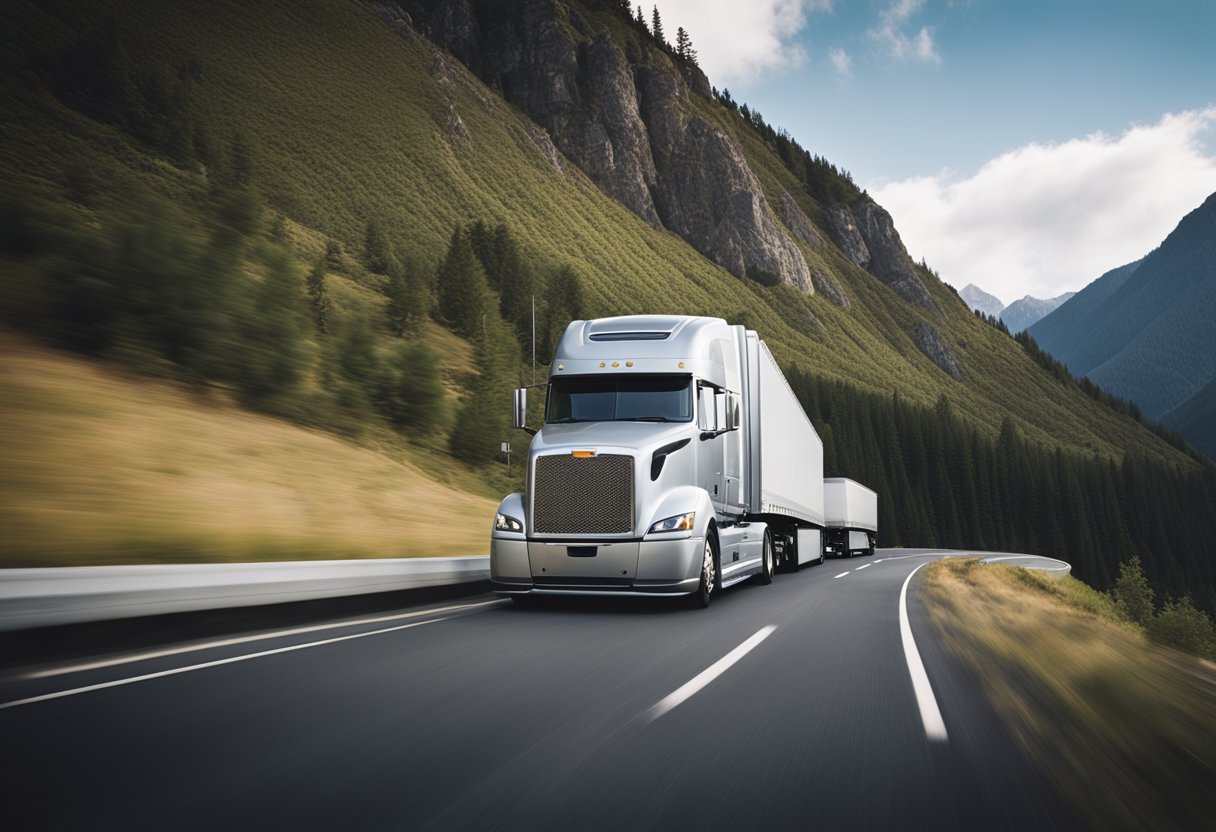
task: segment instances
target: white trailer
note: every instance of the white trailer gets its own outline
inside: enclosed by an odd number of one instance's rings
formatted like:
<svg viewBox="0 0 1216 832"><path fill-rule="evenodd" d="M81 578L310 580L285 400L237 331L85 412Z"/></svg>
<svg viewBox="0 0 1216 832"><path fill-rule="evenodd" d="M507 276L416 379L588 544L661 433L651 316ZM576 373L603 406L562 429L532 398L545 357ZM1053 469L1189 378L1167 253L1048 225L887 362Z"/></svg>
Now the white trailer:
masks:
<svg viewBox="0 0 1216 832"><path fill-rule="evenodd" d="M768 518L774 531L774 543L779 561L794 566L824 559L821 530L824 525L823 444L765 343L751 330L746 335L746 383L743 403L750 417L745 420L751 489L748 504L751 514Z"/></svg>
<svg viewBox="0 0 1216 832"><path fill-rule="evenodd" d="M863 485L847 478L830 478L824 480L824 511L826 531L825 554L836 557L851 557L858 554L873 554L877 529L877 496L875 492Z"/></svg>

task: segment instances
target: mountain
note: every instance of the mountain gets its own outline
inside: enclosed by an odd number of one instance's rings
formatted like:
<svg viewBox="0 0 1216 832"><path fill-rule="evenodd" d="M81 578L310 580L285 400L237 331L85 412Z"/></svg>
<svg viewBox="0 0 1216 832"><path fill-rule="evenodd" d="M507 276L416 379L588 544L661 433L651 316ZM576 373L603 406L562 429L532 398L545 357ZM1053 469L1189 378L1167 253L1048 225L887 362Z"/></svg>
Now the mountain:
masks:
<svg viewBox="0 0 1216 832"><path fill-rule="evenodd" d="M1069 292L1053 298L1044 300L1027 295L1006 307L1000 312L999 317L1008 327L1013 335L1026 329L1053 311L1077 293Z"/></svg>
<svg viewBox="0 0 1216 832"><path fill-rule="evenodd" d="M1137 263L1109 272L1028 330L1032 337L1078 376L1086 376L1115 395L1137 403L1148 418L1158 419L1187 401L1216 376L1216 256L1216 193L1184 218L1158 248Z"/></svg>
<svg viewBox="0 0 1216 832"><path fill-rule="evenodd" d="M993 317L998 317L1005 307L1004 303L998 298L984 291L974 284L969 284L960 291L959 295L973 311L978 311Z"/></svg>
<svg viewBox="0 0 1216 832"><path fill-rule="evenodd" d="M1163 416L1162 422L1183 436L1197 448L1216 460L1216 379L1213 379L1185 402Z"/></svg>

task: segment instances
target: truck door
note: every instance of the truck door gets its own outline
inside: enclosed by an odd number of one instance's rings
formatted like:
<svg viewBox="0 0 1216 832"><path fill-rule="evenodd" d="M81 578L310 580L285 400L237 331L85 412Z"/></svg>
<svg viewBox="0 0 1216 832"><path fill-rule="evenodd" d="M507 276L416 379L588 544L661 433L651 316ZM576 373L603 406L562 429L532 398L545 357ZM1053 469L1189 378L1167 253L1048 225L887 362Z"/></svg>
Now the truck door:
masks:
<svg viewBox="0 0 1216 832"><path fill-rule="evenodd" d="M698 443L697 460L698 485L708 493L716 511L720 511L726 500L724 474L725 450L726 445L725 434L718 434L720 426L718 418L724 407L725 396L711 385L703 383L699 386L698 403L698 425L702 437Z"/></svg>

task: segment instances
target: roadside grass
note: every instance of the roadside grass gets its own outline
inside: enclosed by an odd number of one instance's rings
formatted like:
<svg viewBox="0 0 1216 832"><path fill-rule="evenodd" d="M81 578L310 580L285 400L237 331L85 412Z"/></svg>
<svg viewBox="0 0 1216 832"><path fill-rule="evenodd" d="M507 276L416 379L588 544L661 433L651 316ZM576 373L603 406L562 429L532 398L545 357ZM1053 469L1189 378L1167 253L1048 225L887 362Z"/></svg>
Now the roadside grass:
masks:
<svg viewBox="0 0 1216 832"><path fill-rule="evenodd" d="M491 516L504 483L446 458L442 466L433 465L434 453L385 433L365 436L359 444L237 408L216 391L200 392L175 384L127 376L95 362L37 347L6 335L0 341L0 458L6 460L0 471L0 566L85 565L186 561L192 562L486 554Z"/></svg>
<svg viewBox="0 0 1216 832"><path fill-rule="evenodd" d="M1012 565L982 565L975 560L944 559L924 570L929 611L948 648L968 662L1021 745L1096 829L1192 829L1205 827L1216 813L1216 664L1150 644L1138 628L1122 619L1109 598L1071 577L1055 582Z"/></svg>

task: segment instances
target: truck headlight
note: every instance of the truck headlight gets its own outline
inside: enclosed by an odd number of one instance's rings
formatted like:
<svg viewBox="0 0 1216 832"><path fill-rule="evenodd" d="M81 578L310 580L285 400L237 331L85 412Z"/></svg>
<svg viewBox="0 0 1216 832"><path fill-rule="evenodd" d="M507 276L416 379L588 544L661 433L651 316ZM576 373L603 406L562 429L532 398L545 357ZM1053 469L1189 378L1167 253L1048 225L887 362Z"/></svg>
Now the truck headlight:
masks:
<svg viewBox="0 0 1216 832"><path fill-rule="evenodd" d="M501 531L517 533L524 533L524 528L522 522L516 518L505 515L501 513L496 513L494 527L496 531Z"/></svg>
<svg viewBox="0 0 1216 832"><path fill-rule="evenodd" d="M695 517L695 512L687 513L667 518L654 523L650 528L648 533L670 532L683 531L692 531Z"/></svg>

